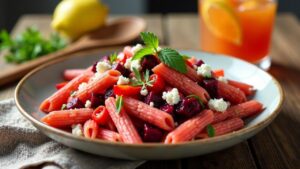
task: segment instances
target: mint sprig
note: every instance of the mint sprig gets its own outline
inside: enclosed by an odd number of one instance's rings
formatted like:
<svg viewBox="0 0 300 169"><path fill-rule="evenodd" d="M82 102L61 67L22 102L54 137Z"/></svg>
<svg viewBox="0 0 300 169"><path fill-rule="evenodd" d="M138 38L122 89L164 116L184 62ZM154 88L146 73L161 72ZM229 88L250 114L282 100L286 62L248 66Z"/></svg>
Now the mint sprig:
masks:
<svg viewBox="0 0 300 169"><path fill-rule="evenodd" d="M145 73L143 77L143 79L141 76L139 71L135 68L133 68L133 71L135 75L136 79L132 80L132 85L135 86L142 86L143 89L147 87L147 86L152 87L153 85L154 80L150 80L150 73L148 69L146 69Z"/></svg>
<svg viewBox="0 0 300 169"><path fill-rule="evenodd" d="M145 47L141 49L136 52L132 58L132 60L138 60L143 58L144 56L149 55L154 53L156 51L151 47Z"/></svg>
<svg viewBox="0 0 300 169"><path fill-rule="evenodd" d="M187 71L185 61L188 57L180 55L176 50L169 48L165 48L159 51L158 52L159 44L159 40L157 36L153 33L149 32L143 32L140 34L143 41L144 41L145 47L135 53L131 60L138 60L143 58L144 56L152 54L154 55L158 55L160 61L172 68L180 72L181 73L186 73Z"/></svg>
<svg viewBox="0 0 300 169"><path fill-rule="evenodd" d="M186 73L187 71L186 65L184 60L182 56L175 50L170 48L165 48L158 52L158 56L161 61L162 62L172 68L180 72L181 73Z"/></svg>
<svg viewBox="0 0 300 169"><path fill-rule="evenodd" d="M117 53L115 52L109 56L109 60L111 64L117 60Z"/></svg>
<svg viewBox="0 0 300 169"><path fill-rule="evenodd" d="M141 34L140 34L142 39L147 47L149 47L153 49L157 52L158 51L156 51L159 45L159 40L158 38L154 33L150 32L141 32Z"/></svg>
<svg viewBox="0 0 300 169"><path fill-rule="evenodd" d="M206 130L209 137L214 137L215 135L215 131L214 127L210 124L208 126L207 124Z"/></svg>
<svg viewBox="0 0 300 169"><path fill-rule="evenodd" d="M121 111L124 103L123 102L123 97L122 96L118 96L116 102L116 106L117 112L115 113L119 114Z"/></svg>

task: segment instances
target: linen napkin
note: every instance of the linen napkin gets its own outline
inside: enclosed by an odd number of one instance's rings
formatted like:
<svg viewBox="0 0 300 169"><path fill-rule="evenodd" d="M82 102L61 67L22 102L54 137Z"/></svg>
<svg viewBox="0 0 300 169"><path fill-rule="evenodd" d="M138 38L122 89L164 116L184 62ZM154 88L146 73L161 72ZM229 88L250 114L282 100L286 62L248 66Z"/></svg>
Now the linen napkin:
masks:
<svg viewBox="0 0 300 169"><path fill-rule="evenodd" d="M25 169L29 168L56 169L91 169L95 168L102 169L132 169L142 164L145 161L132 161L116 159L93 155L69 148L50 139L37 130L28 120L23 117L16 107L13 99L7 99L9 100L0 101L0 169L13 169L20 168Z"/></svg>

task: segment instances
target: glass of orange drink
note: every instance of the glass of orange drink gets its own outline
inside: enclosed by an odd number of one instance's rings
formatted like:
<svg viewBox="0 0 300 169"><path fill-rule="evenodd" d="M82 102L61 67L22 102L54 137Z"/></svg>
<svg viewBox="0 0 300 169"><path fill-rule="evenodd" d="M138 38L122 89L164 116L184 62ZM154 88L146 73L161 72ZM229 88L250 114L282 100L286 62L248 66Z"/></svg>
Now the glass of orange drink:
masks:
<svg viewBox="0 0 300 169"><path fill-rule="evenodd" d="M225 54L239 58L255 64L266 70L270 67L271 63L269 52L270 45L273 26L276 12L277 4L276 0L199 0L200 36L201 49L208 52Z"/></svg>

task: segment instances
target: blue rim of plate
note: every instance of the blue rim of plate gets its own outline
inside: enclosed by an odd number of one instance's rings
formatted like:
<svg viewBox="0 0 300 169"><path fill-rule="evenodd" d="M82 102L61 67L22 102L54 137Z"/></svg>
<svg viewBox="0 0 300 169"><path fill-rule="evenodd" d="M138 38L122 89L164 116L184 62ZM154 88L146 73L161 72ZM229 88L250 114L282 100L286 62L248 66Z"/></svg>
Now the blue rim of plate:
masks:
<svg viewBox="0 0 300 169"><path fill-rule="evenodd" d="M209 143L214 143L232 138L233 137L238 137L247 133L254 131L258 128L263 129L274 120L281 110L284 98L284 93L282 88L279 82L270 74L262 70L261 71L272 78L272 80L279 90L280 98L279 103L267 119L258 123L253 126L247 127L234 132L219 136L208 138L173 144L155 143L151 143L133 144L117 142L111 142L98 139L90 139L76 136L70 133L47 125L36 119L23 109L19 102L18 97L19 93L22 88L23 84L27 81L27 79L44 68L49 67L59 62L70 59L76 57L85 57L86 54L79 53L74 55L64 57L44 64L36 68L23 77L19 82L15 90L14 94L14 98L16 105L18 109L24 117L30 121L34 126L38 126L38 128L42 128L57 135L71 139L75 139L86 142L104 144L118 146L122 146L139 148L162 147L172 147L194 145L199 145ZM257 68L256 66L240 59L224 55L207 53L216 57L219 57L235 59L248 64L252 66ZM105 48L100 51L120 50L122 47L113 47L111 48ZM201 51L189 50L180 50L184 52L199 52Z"/></svg>

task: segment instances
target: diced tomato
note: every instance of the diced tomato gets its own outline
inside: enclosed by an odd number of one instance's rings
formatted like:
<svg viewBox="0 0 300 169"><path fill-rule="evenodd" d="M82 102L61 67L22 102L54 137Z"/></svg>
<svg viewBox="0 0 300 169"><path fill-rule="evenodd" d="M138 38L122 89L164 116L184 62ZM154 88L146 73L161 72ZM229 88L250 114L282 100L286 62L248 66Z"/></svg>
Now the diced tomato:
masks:
<svg viewBox="0 0 300 169"><path fill-rule="evenodd" d="M65 86L68 82L67 80L66 82L62 82L55 85L57 86L55 86L57 90L58 90Z"/></svg>
<svg viewBox="0 0 300 169"><path fill-rule="evenodd" d="M218 70L213 70L212 73L215 78L222 77L225 75L224 70L222 69L216 69Z"/></svg>
<svg viewBox="0 0 300 169"><path fill-rule="evenodd" d="M160 76L156 74L153 74L149 77L151 78L149 79L154 81L152 87L149 87L149 90L153 91L154 93L158 93L164 90L165 86L165 82L163 78Z"/></svg>
<svg viewBox="0 0 300 169"><path fill-rule="evenodd" d="M246 97L247 96L254 94L255 90L254 91L253 86L248 84L232 80L228 80L228 84L237 88L238 88L245 93Z"/></svg>
<svg viewBox="0 0 300 169"><path fill-rule="evenodd" d="M139 86L122 85L121 85L114 85L113 90L116 95L131 96L135 96L139 95L140 91L141 91L141 87Z"/></svg>
<svg viewBox="0 0 300 169"><path fill-rule="evenodd" d="M105 125L107 122L109 115L109 114L105 106L99 105L101 106L99 106L93 111L92 115L92 119L99 125Z"/></svg>

